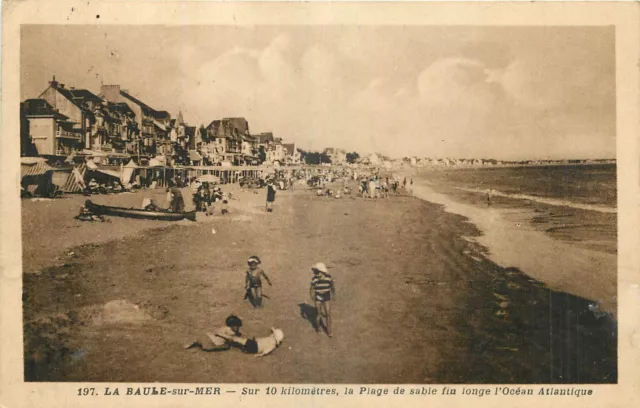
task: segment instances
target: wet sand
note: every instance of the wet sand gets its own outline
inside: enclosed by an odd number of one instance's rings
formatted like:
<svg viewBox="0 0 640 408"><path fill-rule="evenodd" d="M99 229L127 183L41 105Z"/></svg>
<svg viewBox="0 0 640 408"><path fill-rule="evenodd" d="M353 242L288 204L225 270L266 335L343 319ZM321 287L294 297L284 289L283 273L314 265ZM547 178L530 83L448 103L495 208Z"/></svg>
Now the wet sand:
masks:
<svg viewBox="0 0 640 408"><path fill-rule="evenodd" d="M331 383L581 383L617 381L615 321L589 310L589 300L555 291L515 269L501 267L488 258L486 248L474 241L482 232L462 216L445 212L442 206L404 195L383 200L323 198L306 191L279 192L274 214L263 212L264 194L239 193L230 215L175 225L112 218L112 224L89 224L71 220L78 206L63 217L58 206L66 208L63 200L37 212L44 218L56 215L60 233L37 222L23 229L24 273L25 369L27 381L39 381ZM244 333L250 336L268 336L269 327L280 327L285 334L284 344L271 355L257 359L236 350L214 353L181 349L187 341L221 323L232 312L244 319ZM336 280L337 297L333 305L334 338L316 334L311 323L313 310L307 295L312 263L325 261ZM242 298L246 258L257 253L274 284L266 289L265 308L255 310ZM40 251L44 242L57 240L67 240ZM23 202L23 221L32 203ZM72 247L98 237L91 246ZM125 200L115 196L104 200Z"/></svg>
<svg viewBox="0 0 640 408"><path fill-rule="evenodd" d="M557 290L563 291L592 300L598 310L617 315L617 217L615 213L606 213L562 206L557 206L505 197L493 197L491 206L487 205L486 194L478 194L433 182L426 173L416 185L415 194L420 198L443 205L449 211L466 217L483 231L477 241L487 248L487 255L495 262L506 267L514 267Z"/></svg>

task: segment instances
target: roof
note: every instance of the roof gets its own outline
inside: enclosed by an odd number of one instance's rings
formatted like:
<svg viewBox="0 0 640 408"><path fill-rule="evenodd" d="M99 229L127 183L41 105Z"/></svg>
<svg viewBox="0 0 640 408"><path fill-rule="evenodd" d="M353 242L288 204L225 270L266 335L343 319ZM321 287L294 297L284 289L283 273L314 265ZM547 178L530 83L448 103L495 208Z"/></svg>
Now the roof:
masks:
<svg viewBox="0 0 640 408"><path fill-rule="evenodd" d="M46 161L39 161L34 163L28 160L21 160L21 177L30 176L44 175L49 171L54 170L54 168L47 164ZM22 158L25 159L32 159L30 158Z"/></svg>
<svg viewBox="0 0 640 408"><path fill-rule="evenodd" d="M273 134L270 132L265 132L258 135L257 134L257 139L259 144L264 144L269 142L273 142L274 140Z"/></svg>
<svg viewBox="0 0 640 408"><path fill-rule="evenodd" d="M84 102L91 101L98 103L102 103L103 101L101 98L94 94L90 91L85 89L77 89L65 88L64 85L60 85L52 84L51 86L55 89L66 98L75 104L76 106L81 107Z"/></svg>
<svg viewBox="0 0 640 408"><path fill-rule="evenodd" d="M283 147L288 155L294 155L295 149L295 144L293 143L289 143L291 144L283 144Z"/></svg>
<svg viewBox="0 0 640 408"><path fill-rule="evenodd" d="M237 117L233 118L225 118L222 120L226 122L238 131L239 133L244 134L249 132L249 126L248 122L245 118L241 117Z"/></svg>
<svg viewBox="0 0 640 408"><path fill-rule="evenodd" d="M90 91L85 89L69 89L69 91L72 95L74 99L80 99L82 102L87 101L93 101L98 103L102 103L103 99L98 96L94 94Z"/></svg>
<svg viewBox="0 0 640 408"><path fill-rule="evenodd" d="M178 125L185 124L182 113L183 112L179 111L176 121L176 122Z"/></svg>
<svg viewBox="0 0 640 408"><path fill-rule="evenodd" d="M22 104L23 109L23 113L28 116L35 116L54 117L60 120L64 120L68 119L68 117L60 113L49 104L46 100L42 99L26 99Z"/></svg>
<svg viewBox="0 0 640 408"><path fill-rule="evenodd" d="M155 119L169 119L170 117L170 116L169 112L165 111L158 111L152 110L152 117L153 115Z"/></svg>
<svg viewBox="0 0 640 408"><path fill-rule="evenodd" d="M110 102L109 102L107 104L108 109L127 115L133 115L135 114L127 104L123 102L116 103Z"/></svg>
<svg viewBox="0 0 640 408"><path fill-rule="evenodd" d="M143 112L147 115L153 116L154 118L159 119L167 118L169 116L168 112L164 111L159 112L155 110L148 105L124 91L120 90L120 94L142 108Z"/></svg>

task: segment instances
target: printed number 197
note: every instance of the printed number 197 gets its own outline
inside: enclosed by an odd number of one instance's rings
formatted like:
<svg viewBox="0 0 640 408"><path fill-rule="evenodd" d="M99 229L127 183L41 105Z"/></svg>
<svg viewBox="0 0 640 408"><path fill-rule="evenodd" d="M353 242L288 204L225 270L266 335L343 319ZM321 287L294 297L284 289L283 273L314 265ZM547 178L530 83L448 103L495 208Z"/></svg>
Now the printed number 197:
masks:
<svg viewBox="0 0 640 408"><path fill-rule="evenodd" d="M96 393L95 388L79 388L78 390L78 394L76 395L81 396L96 395Z"/></svg>

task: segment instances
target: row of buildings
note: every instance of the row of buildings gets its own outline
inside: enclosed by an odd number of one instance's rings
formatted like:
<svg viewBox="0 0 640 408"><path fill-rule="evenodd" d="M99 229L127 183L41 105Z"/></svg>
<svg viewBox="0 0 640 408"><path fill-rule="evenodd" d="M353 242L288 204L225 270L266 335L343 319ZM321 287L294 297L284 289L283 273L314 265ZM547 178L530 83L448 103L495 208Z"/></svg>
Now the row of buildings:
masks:
<svg viewBox="0 0 640 408"><path fill-rule="evenodd" d="M21 127L21 155L45 157L53 162L67 160L71 157L93 156L103 158L105 164L121 162L133 158L140 164L147 164L152 160L168 165L210 165L233 164L237 165L278 164L300 164L300 155L294 143L285 143L271 132L251 134L246 118L226 118L211 121L208 125L191 126L184 121L182 113L173 118L167 111L154 109L118 85L102 85L98 95L86 89L77 89L58 82L54 76L45 90L35 99L27 99L20 105Z"/></svg>

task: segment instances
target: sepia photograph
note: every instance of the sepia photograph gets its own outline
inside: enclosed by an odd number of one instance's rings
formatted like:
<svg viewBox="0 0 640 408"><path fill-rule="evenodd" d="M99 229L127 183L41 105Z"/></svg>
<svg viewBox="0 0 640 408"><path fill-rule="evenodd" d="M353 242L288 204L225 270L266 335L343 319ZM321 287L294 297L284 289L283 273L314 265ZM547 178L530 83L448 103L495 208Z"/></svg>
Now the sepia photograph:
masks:
<svg viewBox="0 0 640 408"><path fill-rule="evenodd" d="M586 407L628 407L638 400L640 352L640 132L639 9L619 4L517 3L259 3L194 1L55 3L33 0L2 2L2 134L0 146L0 405L9 407L160 406L346 406L547 407L574 402Z"/></svg>
<svg viewBox="0 0 640 408"><path fill-rule="evenodd" d="M156 26L26 25L21 28L20 139L25 381L280 383L617 383L616 277L617 229L615 93L615 39L612 27L534 27Z"/></svg>

